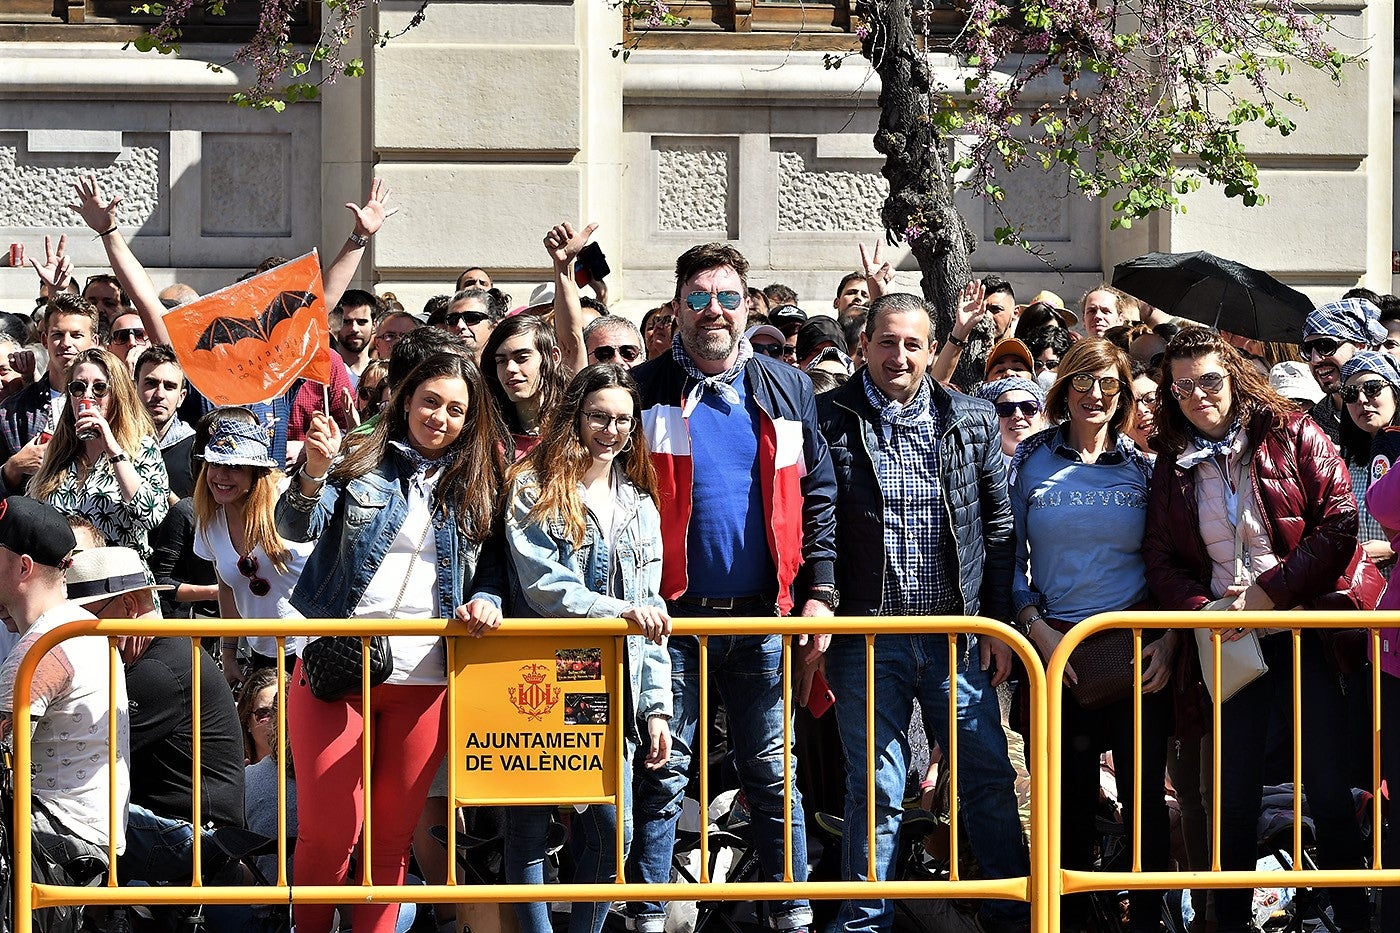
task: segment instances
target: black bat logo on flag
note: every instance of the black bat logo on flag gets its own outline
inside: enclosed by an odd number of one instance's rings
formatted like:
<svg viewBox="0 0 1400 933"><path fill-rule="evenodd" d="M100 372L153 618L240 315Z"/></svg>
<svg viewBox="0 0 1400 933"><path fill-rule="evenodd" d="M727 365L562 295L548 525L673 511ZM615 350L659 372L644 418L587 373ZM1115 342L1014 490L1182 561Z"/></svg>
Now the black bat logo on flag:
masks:
<svg viewBox="0 0 1400 933"><path fill-rule="evenodd" d="M257 316L250 318L219 316L205 328L195 345L196 350L212 350L219 345L232 345L245 338L255 338L266 342L270 341L271 333L278 323L293 318L297 312L312 305L316 295L309 291L281 291Z"/></svg>

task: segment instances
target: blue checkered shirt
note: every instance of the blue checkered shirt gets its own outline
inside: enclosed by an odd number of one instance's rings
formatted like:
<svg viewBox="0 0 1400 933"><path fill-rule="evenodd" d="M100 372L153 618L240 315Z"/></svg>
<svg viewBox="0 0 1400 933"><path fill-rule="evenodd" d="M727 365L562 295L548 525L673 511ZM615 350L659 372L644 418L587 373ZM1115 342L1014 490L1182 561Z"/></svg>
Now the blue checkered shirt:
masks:
<svg viewBox="0 0 1400 933"><path fill-rule="evenodd" d="M957 612L960 598L948 557L952 542L939 476L939 424L931 403L932 393L926 380L910 403L901 405L887 398L864 371L862 378L866 398L879 414L881 430L877 448L871 451L884 503L883 538L886 554L881 613L885 615L935 615Z"/></svg>

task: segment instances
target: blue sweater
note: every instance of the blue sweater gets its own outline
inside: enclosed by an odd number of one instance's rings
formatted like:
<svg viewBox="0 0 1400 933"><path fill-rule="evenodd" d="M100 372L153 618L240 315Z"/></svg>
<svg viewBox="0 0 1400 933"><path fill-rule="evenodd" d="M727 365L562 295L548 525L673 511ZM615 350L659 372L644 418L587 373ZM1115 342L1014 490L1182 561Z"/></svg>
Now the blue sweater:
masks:
<svg viewBox="0 0 1400 933"><path fill-rule="evenodd" d="M1018 450L1011 500L1016 536L1016 572L1013 576L1013 604L1017 614L1028 605L1039 605L1045 617L1075 623L1097 613L1125 608L1146 598L1145 567L1141 552L1146 516L1149 467L1126 438L1092 464L1080 462L1077 455L1061 446L1064 439L1059 427L1022 442L1032 446L1023 454Z"/></svg>

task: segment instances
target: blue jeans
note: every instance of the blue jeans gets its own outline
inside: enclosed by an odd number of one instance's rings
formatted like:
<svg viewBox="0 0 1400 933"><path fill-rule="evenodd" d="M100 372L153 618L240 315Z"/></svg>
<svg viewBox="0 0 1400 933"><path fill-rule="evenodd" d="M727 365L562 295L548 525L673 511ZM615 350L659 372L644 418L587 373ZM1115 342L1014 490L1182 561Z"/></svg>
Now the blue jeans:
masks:
<svg viewBox="0 0 1400 933"><path fill-rule="evenodd" d="M573 816L569 840L575 868L574 881L578 883L607 883L615 880L617 871L616 850L616 807L596 804ZM550 817L558 808L551 806L507 807L506 814L504 858L506 882L511 883L544 884L544 862ZM569 933L601 933L610 902L573 902L568 929ZM523 933L551 933L547 895L542 892L542 900L514 904L515 911ZM624 818L624 847L631 845L630 805ZM630 788L626 797L630 804Z"/></svg>
<svg viewBox="0 0 1400 933"><path fill-rule="evenodd" d="M153 884L164 883L188 884L191 879L194 830L188 821L165 818L135 803L129 805L125 851L119 861L119 877L124 880L141 881ZM237 883L238 874L235 866L212 842L206 832L202 854L205 883Z"/></svg>
<svg viewBox="0 0 1400 933"><path fill-rule="evenodd" d="M916 696L922 708L929 737L946 750L949 683L948 645L945 634L878 635L875 646L875 879L888 881L894 874L909 756L907 732ZM1015 773L1010 764L997 695L979 662L976 638L968 638L968 663L958 663L958 737L957 754L960 825L976 828L969 836L978 863L988 878L1028 876L1029 862L1014 791ZM826 655L826 676L837 701L835 708L846 760L847 787L842 857L843 878L857 880L868 879L865 638L857 636L835 637ZM844 931L889 931L894 908L886 900L853 900L843 903L837 920ZM995 924L1029 924L1027 904L989 899L982 906L983 917Z"/></svg>
<svg viewBox="0 0 1400 933"><path fill-rule="evenodd" d="M783 699L781 677L781 640L779 636L711 636L708 641L709 670L728 714L730 737L741 786L752 811L752 836L765 880L781 881L784 876L784 798ZM666 766L657 770L640 769L635 805L637 842L628 861L628 880L652 883L670 882L676 828L691 768L703 764L705 750L693 748L699 719L699 640L694 636L672 636L669 641L673 680L672 750ZM792 781L792 815L791 858L794 881L807 880L807 852L802 805L794 774ZM777 931L809 927L813 915L807 900L795 899L771 905L770 923ZM638 931L654 933L664 928L664 907L656 901L631 906ZM673 616L728 616L746 613L702 611L695 606L671 604Z"/></svg>

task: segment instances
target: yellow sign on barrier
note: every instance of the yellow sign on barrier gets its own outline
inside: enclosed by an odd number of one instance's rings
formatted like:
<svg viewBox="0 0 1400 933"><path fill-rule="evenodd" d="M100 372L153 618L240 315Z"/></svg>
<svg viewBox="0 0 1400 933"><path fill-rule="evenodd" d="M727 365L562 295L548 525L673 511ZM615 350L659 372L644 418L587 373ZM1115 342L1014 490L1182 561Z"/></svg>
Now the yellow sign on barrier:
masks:
<svg viewBox="0 0 1400 933"><path fill-rule="evenodd" d="M456 792L459 804L511 803L602 803L616 794L619 733L623 718L619 704L624 695L616 639L597 635L589 637L530 636L473 640L455 651L456 734L451 737L451 766L457 770Z"/></svg>

